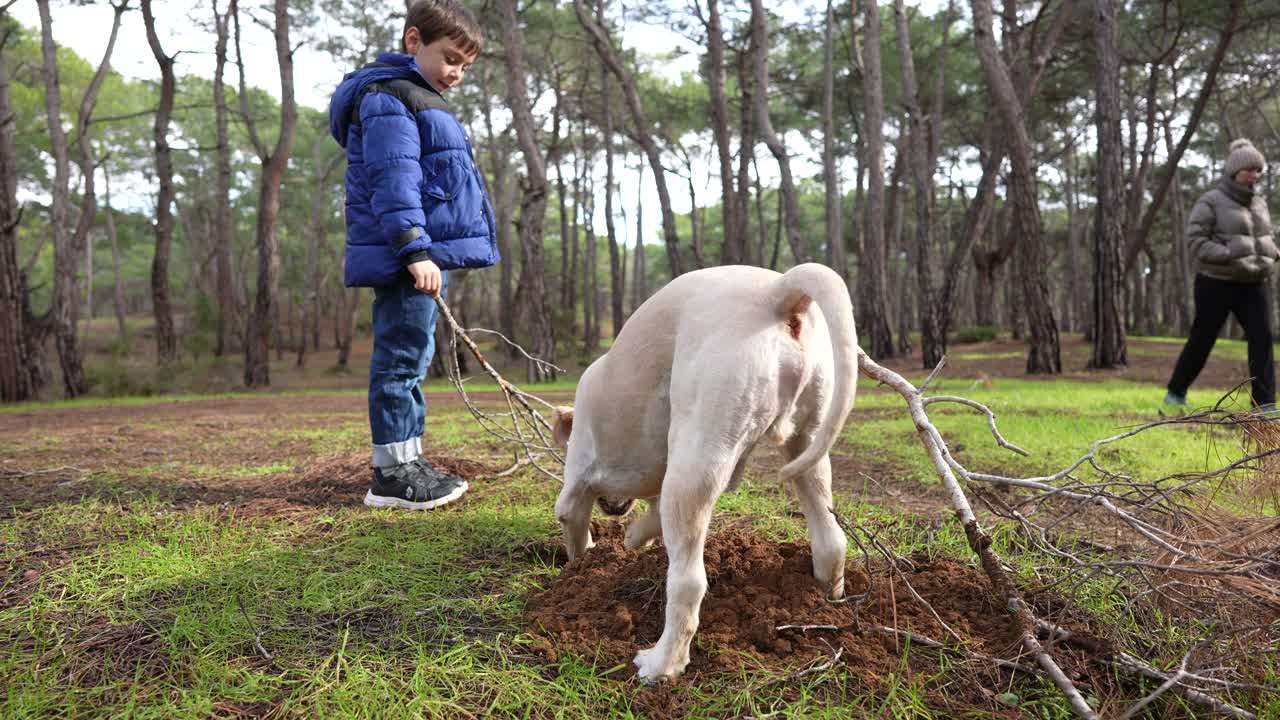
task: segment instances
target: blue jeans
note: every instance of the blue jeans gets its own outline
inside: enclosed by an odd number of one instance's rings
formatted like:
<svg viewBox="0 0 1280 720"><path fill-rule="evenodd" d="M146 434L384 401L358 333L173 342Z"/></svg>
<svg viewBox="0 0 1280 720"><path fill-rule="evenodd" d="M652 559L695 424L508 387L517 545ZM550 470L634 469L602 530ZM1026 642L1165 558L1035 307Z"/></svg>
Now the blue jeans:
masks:
<svg viewBox="0 0 1280 720"><path fill-rule="evenodd" d="M426 412L426 403L419 386L432 359L435 347L434 332L439 313L438 305L431 296L416 289L411 276L406 272L392 284L374 288L375 297L372 307L372 320L374 341L370 367L368 399L374 466L385 467L411 461L419 456ZM442 273L442 297L447 286L447 273Z"/></svg>

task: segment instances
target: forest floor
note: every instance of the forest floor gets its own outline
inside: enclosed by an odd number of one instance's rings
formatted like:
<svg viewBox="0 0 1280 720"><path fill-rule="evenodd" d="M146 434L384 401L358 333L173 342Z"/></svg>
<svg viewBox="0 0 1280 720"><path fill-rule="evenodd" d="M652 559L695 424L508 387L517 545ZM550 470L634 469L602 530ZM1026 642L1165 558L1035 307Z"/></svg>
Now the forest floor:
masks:
<svg viewBox="0 0 1280 720"><path fill-rule="evenodd" d="M596 520L597 548L566 566L551 508L559 483L528 469L497 479L513 452L481 432L447 384L430 382L427 456L473 483L463 501L428 514L367 510L360 502L368 482L366 409L360 377L291 368L287 358L276 369L283 391L207 396L100 398L0 407L0 648L2 717L911 717L1070 717L1064 702L1046 681L859 630L860 624L904 628L942 640L942 619L978 654L1026 662L953 520L898 397L866 383L832 462L838 514L878 534L905 573L850 549L849 592L869 594L862 606L827 604L812 579L803 519L774 474L782 459L772 450L756 453L741 489L720 499L707 549L709 588L688 674L672 684L639 686L629 658L655 640L663 624L665 553L623 551L616 520ZM936 392L971 396L997 410L1005 436L1032 452L1027 460L993 447L983 419L962 408L930 410L958 458L971 468L1027 475L1062 468L1087 450L1089 442L1161 415L1162 384L1181 345L1175 340L1131 338L1128 370L1086 373L1087 344L1069 336L1064 343L1065 377L1031 380L1022 375L1022 344L1004 341L953 347ZM995 542L1034 609L1104 644L1174 664L1196 640L1196 618L1143 612L1100 580L1060 586L1057 560L1026 547L1014 531L996 526ZM1147 433L1104 457L1123 471L1153 476L1211 467L1240 454L1240 438L1220 429ZM1159 685L1122 677L1079 650L1062 648L1055 654L1094 706L1115 715ZM1211 405L1245 375L1243 343L1223 341L1191 396L1192 405ZM1169 692L1147 709L1152 717L1196 717L1196 706ZM1251 691L1232 694L1235 703L1280 718L1276 696ZM1259 657L1250 677L1262 685L1280 685L1274 655ZM572 381L531 390L551 403L572 403ZM498 394L477 384L471 394L483 407L501 408ZM1099 530L1085 512L1064 523L1062 531ZM908 597L907 581L940 612L936 619ZM918 357L889 364L919 381ZM834 632L776 630L786 625L837 625Z"/></svg>

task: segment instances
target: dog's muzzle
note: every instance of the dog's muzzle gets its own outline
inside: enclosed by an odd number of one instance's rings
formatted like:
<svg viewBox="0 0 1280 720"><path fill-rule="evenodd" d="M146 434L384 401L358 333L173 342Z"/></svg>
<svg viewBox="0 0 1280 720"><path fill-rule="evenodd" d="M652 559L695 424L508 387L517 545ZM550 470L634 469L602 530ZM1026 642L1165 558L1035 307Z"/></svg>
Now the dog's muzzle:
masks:
<svg viewBox="0 0 1280 720"><path fill-rule="evenodd" d="M597 505L606 515L615 516L621 516L626 514L630 509L635 499L629 499L619 500L602 496L597 499Z"/></svg>

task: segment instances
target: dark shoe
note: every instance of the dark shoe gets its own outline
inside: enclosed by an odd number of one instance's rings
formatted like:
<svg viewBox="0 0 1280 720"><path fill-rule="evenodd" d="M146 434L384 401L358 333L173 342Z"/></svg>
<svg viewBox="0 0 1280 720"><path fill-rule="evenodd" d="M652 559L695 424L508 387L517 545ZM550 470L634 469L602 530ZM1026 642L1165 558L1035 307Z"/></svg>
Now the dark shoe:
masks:
<svg viewBox="0 0 1280 720"><path fill-rule="evenodd" d="M461 497L469 487L467 482L461 478L436 470L420 458L413 461L388 468L374 468L372 481L364 499L364 504L371 507L390 507L417 510L427 510L445 505Z"/></svg>

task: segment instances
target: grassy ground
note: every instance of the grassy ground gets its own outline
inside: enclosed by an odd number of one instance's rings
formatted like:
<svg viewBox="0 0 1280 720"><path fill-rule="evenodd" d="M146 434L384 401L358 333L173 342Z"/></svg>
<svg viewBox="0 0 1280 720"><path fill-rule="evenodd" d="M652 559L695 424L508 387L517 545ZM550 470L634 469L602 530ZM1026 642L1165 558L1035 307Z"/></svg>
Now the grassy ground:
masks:
<svg viewBox="0 0 1280 720"><path fill-rule="evenodd" d="M901 668L869 686L851 664L798 676L816 658L800 656L789 670L750 664L657 688L638 687L629 668L586 653L559 653L551 661L522 616L530 593L554 584L562 569L552 511L558 483L531 472L476 482L463 503L426 514L368 510L359 504L360 483L315 484L367 448L363 395L354 391L91 400L0 408L0 678L0 717L369 717L815 717L824 718L1071 717L1056 691L1039 681L1019 679L993 689L985 703L957 698L955 687L967 669L926 652L906 648ZM1008 439L1032 452L1024 459L993 446L983 418L960 406L933 406L935 420L968 468L1029 475L1057 469L1087 451L1089 442L1158 417L1159 385L1120 378L1037 381L985 375L943 379L934 393L965 395L992 406ZM964 538L946 511L899 398L866 385L835 458L838 512L871 528L900 555L923 552L971 564ZM1240 451L1240 438L1225 432L1160 430L1130 441L1101 456L1113 469L1148 477L1217 466ZM1202 629L1185 617L1137 615L1115 587L1085 581L1069 597L1092 620L1175 662ZM715 525L743 525L778 541L804 539L803 521L771 474L778 458L761 456L739 491L720 499ZM431 392L430 452L500 470L511 454L485 437L445 387ZM1025 549L1011 529L995 529L997 547L1027 591L1047 585L1059 574L1058 561ZM1157 687L1114 677L1111 682L1082 685L1094 705L1113 715ZM1147 717L1184 717L1196 710L1172 692L1148 708ZM1233 698L1265 717L1280 718L1280 698L1253 694ZM1275 657L1262 660L1258 683L1280 685ZM556 402L570 400L572 382L537 391ZM1192 404L1212 404L1221 391L1195 390Z"/></svg>

